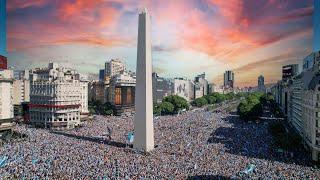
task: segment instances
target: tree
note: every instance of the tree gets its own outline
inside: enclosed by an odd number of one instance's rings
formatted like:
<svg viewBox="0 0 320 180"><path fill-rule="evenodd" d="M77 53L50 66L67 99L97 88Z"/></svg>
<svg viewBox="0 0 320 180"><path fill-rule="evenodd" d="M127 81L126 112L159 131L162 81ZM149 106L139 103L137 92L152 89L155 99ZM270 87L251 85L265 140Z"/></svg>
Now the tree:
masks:
<svg viewBox="0 0 320 180"><path fill-rule="evenodd" d="M250 120L256 118L257 116L261 116L261 115L263 111L261 100L262 93L254 93L252 94L250 94L246 99L241 102L240 103L237 109L239 115L241 119L246 120Z"/></svg>
<svg viewBox="0 0 320 180"><path fill-rule="evenodd" d="M174 108L174 113L178 113L179 111L183 109L187 109L187 110L189 109L189 105L186 99L183 98L177 95L172 95L165 97L162 102L171 102L169 103L173 104Z"/></svg>
<svg viewBox="0 0 320 180"><path fill-rule="evenodd" d="M161 114L162 114L166 115L173 114L174 110L174 105L172 103L168 102L162 102L159 107L161 112Z"/></svg>
<svg viewBox="0 0 320 180"><path fill-rule="evenodd" d="M207 102L206 98L202 97L199 98L195 99L192 104L198 107L201 107L209 103Z"/></svg>
<svg viewBox="0 0 320 180"><path fill-rule="evenodd" d="M207 100L208 104L212 104L216 103L216 99L217 100L215 96L211 95L207 95L203 97Z"/></svg>
<svg viewBox="0 0 320 180"><path fill-rule="evenodd" d="M153 114L157 115L157 116L161 115L161 111L160 104L158 103L154 103L153 106Z"/></svg>

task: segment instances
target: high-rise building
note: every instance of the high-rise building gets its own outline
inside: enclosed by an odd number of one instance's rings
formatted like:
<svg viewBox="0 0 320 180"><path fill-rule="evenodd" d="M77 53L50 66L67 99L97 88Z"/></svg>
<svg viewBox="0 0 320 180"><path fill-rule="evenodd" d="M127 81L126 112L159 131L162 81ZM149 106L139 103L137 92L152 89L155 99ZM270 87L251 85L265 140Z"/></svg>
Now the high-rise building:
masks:
<svg viewBox="0 0 320 180"><path fill-rule="evenodd" d="M133 145L135 149L142 150L147 152L154 149L154 140L153 117L152 78L152 58L151 35L151 22L149 14L146 8L139 15L138 35L137 62L137 71L136 69L137 76L137 81L135 93L135 107L134 130L134 143Z"/></svg>
<svg viewBox="0 0 320 180"><path fill-rule="evenodd" d="M261 92L265 92L266 88L265 89L264 78L261 74L258 78L258 91Z"/></svg>
<svg viewBox="0 0 320 180"><path fill-rule="evenodd" d="M32 71L31 77L30 99L29 110L30 114L29 115L31 123L41 126L58 129L72 128L81 124L80 118L88 114L88 82L82 81L78 73L74 70L68 68L62 67L55 63L50 63L48 68L38 68Z"/></svg>
<svg viewBox="0 0 320 180"><path fill-rule="evenodd" d="M173 85L171 81L162 77L160 77L156 74L158 73L153 73L152 76L152 80L153 86L152 84L153 90L153 102L155 103L161 103L163 98L172 94Z"/></svg>
<svg viewBox="0 0 320 180"><path fill-rule="evenodd" d="M306 71L310 69L315 65L317 61L320 61L320 51L316 51L318 52L313 52L303 59L303 69L301 70Z"/></svg>
<svg viewBox="0 0 320 180"><path fill-rule="evenodd" d="M13 84L13 104L16 105L20 105L25 102L29 102L30 100L30 81L27 79L22 79L20 80L14 79Z"/></svg>
<svg viewBox="0 0 320 180"><path fill-rule="evenodd" d="M100 69L99 72L99 81L102 82L105 80L105 69Z"/></svg>
<svg viewBox="0 0 320 180"><path fill-rule="evenodd" d="M112 77L116 75L126 71L126 66L122 60L118 59L111 59L111 60L105 63L105 83L108 84L109 84L110 81Z"/></svg>
<svg viewBox="0 0 320 180"><path fill-rule="evenodd" d="M225 72L224 75L224 86L228 88L233 88L234 86L234 72L229 70Z"/></svg>
<svg viewBox="0 0 320 180"><path fill-rule="evenodd" d="M195 84L194 89L194 98L199 98L208 94L208 82L205 77L205 73L201 74L195 77L194 84Z"/></svg>
<svg viewBox="0 0 320 180"><path fill-rule="evenodd" d="M17 70L19 71L14 71L13 91L13 104L16 106L20 106L21 104L26 102L26 103L30 101L30 86L29 71L27 70Z"/></svg>
<svg viewBox="0 0 320 180"><path fill-rule="evenodd" d="M320 16L320 0L314 0L314 9L313 13L314 11L313 18L314 33L313 42L314 42L313 47L314 52L320 51L320 20L319 22Z"/></svg>
<svg viewBox="0 0 320 180"><path fill-rule="evenodd" d="M298 75L298 64L289 64L291 65L286 65L282 67L282 80L285 81L297 75Z"/></svg>

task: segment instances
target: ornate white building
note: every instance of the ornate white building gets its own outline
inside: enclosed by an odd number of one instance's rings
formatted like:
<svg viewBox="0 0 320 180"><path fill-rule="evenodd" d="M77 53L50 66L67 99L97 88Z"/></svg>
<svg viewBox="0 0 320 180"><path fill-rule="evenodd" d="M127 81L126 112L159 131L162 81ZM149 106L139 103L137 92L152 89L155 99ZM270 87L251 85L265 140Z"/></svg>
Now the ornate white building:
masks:
<svg viewBox="0 0 320 180"><path fill-rule="evenodd" d="M10 130L14 125L12 121L14 116L13 105L13 91L12 87L13 81L13 72L10 70L0 70L0 131L6 130Z"/></svg>
<svg viewBox="0 0 320 180"><path fill-rule="evenodd" d="M59 67L59 65L51 62L47 68L33 70L31 74L32 79L31 83L30 100L30 120L33 124L51 128L72 128L81 124L81 116L88 114L88 82L80 80L81 79L79 75L76 71L63 67Z"/></svg>

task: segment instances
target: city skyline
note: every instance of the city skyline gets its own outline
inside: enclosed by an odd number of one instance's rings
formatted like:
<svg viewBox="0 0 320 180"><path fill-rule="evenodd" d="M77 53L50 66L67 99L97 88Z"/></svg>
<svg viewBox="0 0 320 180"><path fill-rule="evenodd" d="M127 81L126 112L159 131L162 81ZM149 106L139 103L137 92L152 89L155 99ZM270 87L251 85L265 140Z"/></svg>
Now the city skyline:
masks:
<svg viewBox="0 0 320 180"><path fill-rule="evenodd" d="M29 68L46 64L50 61L66 62L73 63L79 72L98 74L104 63L112 58L123 58L130 70L135 70L137 35L137 14L143 7L147 7L151 13L152 19L153 63L154 71L162 76L171 77L185 76L191 79L200 72L205 72L209 81L219 84L223 84L223 74L226 69L233 69L236 77L235 86L256 86L256 78L263 73L267 84L281 79L281 65L299 63L301 68L302 59L312 51L312 23L313 1L276 1L272 0L258 1L246 1L234 0L228 3L220 0L182 1L167 2L157 1L124 1L114 0L88 1L79 0L75 1L65 1L61 3L46 0L36 1L20 1L14 0L7 2L8 24L8 52L9 66L14 66L18 69Z"/></svg>

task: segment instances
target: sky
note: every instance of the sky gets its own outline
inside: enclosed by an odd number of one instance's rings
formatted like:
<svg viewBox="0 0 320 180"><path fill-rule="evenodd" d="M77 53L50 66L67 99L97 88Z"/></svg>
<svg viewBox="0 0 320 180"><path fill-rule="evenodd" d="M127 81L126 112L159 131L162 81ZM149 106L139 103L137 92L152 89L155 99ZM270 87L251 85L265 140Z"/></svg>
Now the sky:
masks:
<svg viewBox="0 0 320 180"><path fill-rule="evenodd" d="M241 87L256 86L258 76L263 74L266 83L273 83L281 78L281 66L286 64L297 63L301 64L303 58L312 52L312 26L313 0L187 0L68 0L8 0L7 5L7 42L9 66L18 69L32 68L46 66L49 61L72 64L80 73L97 74L104 66L104 62L114 58L119 58L124 60L130 70L136 71L138 14L144 7L148 8L152 22L153 70L161 76L172 78L177 77L185 77L192 79L198 74L205 72L208 80L217 84L222 84L224 70L235 70L235 85Z"/></svg>

